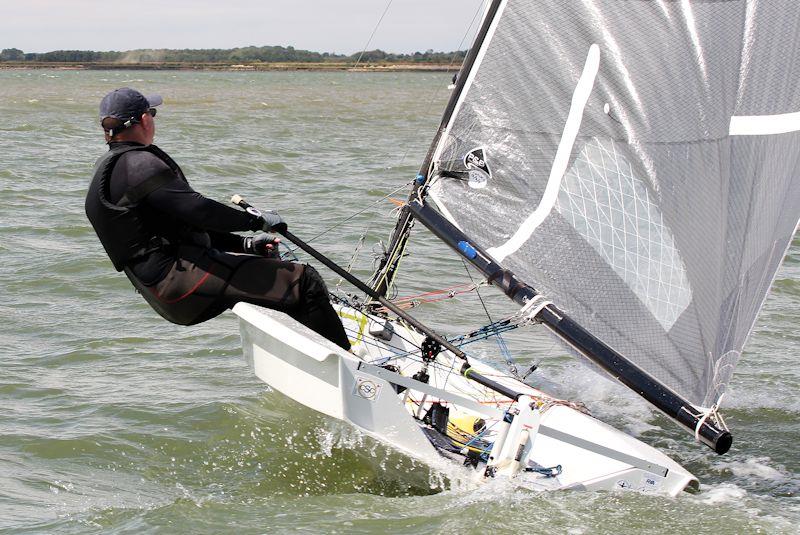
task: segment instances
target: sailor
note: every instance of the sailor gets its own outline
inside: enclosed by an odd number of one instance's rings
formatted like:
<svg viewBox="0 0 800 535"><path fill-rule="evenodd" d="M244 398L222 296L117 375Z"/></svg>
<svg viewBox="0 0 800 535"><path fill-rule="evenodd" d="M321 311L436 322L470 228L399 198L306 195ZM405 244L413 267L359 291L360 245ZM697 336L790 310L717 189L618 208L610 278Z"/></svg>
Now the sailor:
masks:
<svg viewBox="0 0 800 535"><path fill-rule="evenodd" d="M117 271L124 271L134 286L151 306L165 319L180 325L192 325L211 319L241 301L282 311L345 349L351 347L339 318L331 305L325 284L315 269L307 265L277 259L278 240L265 233L286 228L286 224L276 212L267 212L261 217L208 199L191 188L179 166L154 143L156 108L163 103L159 95L146 97L134 89L120 88L106 95L100 103L100 120L109 149L97 162L85 203L87 216ZM232 234L238 231L264 231L251 236Z"/></svg>

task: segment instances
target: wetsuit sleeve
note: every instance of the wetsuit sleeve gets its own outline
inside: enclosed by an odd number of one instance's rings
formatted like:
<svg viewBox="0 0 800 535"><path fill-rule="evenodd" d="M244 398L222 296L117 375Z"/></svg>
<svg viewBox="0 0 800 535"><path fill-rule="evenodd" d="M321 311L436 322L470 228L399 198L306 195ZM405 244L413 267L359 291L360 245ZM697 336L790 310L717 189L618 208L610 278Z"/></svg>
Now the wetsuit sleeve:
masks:
<svg viewBox="0 0 800 535"><path fill-rule="evenodd" d="M222 251L238 253L245 252L243 248L243 237L235 234L210 231L208 233L211 239L211 247Z"/></svg>
<svg viewBox="0 0 800 535"><path fill-rule="evenodd" d="M111 200L116 203L125 195L130 196L132 192L137 192L136 201L141 204L172 219L196 229L208 231L229 232L260 229L261 225L258 219L244 211L231 207L205 197L192 189L188 183L177 176L168 165L155 155L145 151L132 151L123 155L114 170L111 183Z"/></svg>
<svg viewBox="0 0 800 535"><path fill-rule="evenodd" d="M205 197L191 188L188 183L176 177L148 195L143 202L154 209L193 227L209 231L222 232L228 232L260 229L260 225L258 219L243 211L225 205Z"/></svg>

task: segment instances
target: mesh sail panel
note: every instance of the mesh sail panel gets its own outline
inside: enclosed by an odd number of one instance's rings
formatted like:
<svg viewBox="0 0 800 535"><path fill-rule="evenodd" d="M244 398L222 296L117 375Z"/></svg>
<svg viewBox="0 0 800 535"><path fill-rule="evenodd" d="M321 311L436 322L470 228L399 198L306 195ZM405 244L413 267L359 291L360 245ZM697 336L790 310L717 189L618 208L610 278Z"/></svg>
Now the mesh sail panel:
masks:
<svg viewBox="0 0 800 535"><path fill-rule="evenodd" d="M434 152L431 193L442 213L503 265L543 293L587 329L694 405L710 407L724 390L798 222L800 198L800 4L794 1L517 0L504 3L468 78L451 119Z"/></svg>

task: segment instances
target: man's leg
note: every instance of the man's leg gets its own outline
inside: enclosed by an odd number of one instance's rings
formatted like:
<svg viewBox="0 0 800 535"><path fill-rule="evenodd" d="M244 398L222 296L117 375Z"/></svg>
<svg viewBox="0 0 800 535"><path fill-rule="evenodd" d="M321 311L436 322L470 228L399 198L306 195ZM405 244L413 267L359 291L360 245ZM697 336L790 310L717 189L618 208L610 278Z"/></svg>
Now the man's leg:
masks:
<svg viewBox="0 0 800 535"><path fill-rule="evenodd" d="M323 280L316 270L308 265L303 265L303 273L300 277L299 282L300 305L297 315L292 315L295 319L348 351L351 346L340 319L330 303L330 296Z"/></svg>
<svg viewBox="0 0 800 535"><path fill-rule="evenodd" d="M126 272L145 298L157 312L173 323L192 325L206 321L233 307L238 302L247 302L284 312L341 347L349 349L350 345L340 319L331 305L324 282L314 268L306 265L249 255L239 255L193 246L182 246L178 254L178 259L164 280L151 287L143 287L127 269Z"/></svg>
<svg viewBox="0 0 800 535"><path fill-rule="evenodd" d="M219 301L220 305L231 308L238 302L246 302L282 311L344 349L350 349L350 344L340 319L331 305L328 292L324 282L315 269L306 265L247 255L236 255L214 252L211 257L216 261L227 266L230 271L226 278L226 284Z"/></svg>

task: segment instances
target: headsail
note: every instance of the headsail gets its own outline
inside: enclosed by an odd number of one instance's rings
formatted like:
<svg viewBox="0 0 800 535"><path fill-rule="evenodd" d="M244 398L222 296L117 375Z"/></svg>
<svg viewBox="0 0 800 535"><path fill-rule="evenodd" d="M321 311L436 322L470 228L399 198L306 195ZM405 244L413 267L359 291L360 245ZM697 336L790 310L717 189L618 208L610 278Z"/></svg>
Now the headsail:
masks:
<svg viewBox="0 0 800 535"><path fill-rule="evenodd" d="M800 43L800 7L790 1L668 1L634 2L614 0L502 0L443 131L435 143L428 175L430 190L442 214L521 280L537 287L578 323L671 390L698 407L712 406L723 392L797 224L800 207Z"/></svg>

